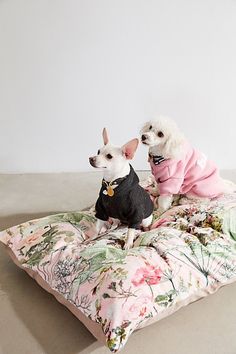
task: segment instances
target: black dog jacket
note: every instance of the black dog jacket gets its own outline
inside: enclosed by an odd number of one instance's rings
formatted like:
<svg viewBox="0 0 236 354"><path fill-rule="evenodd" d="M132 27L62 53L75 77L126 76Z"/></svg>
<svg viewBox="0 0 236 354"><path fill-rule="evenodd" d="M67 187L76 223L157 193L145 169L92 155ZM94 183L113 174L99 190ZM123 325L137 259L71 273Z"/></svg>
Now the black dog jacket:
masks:
<svg viewBox="0 0 236 354"><path fill-rule="evenodd" d="M108 183L104 180L103 180L98 199L95 208L96 212L95 216L100 220L107 221L109 217L119 219L123 224L127 224L129 228L139 229L143 220L151 215L153 211L153 204L148 193L139 185L139 179L137 175L130 164L130 173L126 176L112 181L112 195L107 191Z"/></svg>

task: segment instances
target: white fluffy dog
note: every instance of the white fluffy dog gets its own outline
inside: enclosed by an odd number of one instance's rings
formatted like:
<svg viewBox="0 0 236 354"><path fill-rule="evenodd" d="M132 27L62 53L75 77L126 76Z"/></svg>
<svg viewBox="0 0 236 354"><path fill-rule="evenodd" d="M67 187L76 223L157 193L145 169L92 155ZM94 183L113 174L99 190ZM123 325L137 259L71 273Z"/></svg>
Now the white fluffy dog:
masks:
<svg viewBox="0 0 236 354"><path fill-rule="evenodd" d="M190 198L200 198L209 199L217 197L225 193L229 193L235 191L235 185L225 181L220 177L216 165L203 154L196 149L192 148L173 120L167 117L160 116L158 119L147 122L143 127L141 131L141 142L149 147L149 160L153 174L158 185L159 190L158 207L160 213L162 213L170 207L173 199L173 195L184 195Z"/></svg>

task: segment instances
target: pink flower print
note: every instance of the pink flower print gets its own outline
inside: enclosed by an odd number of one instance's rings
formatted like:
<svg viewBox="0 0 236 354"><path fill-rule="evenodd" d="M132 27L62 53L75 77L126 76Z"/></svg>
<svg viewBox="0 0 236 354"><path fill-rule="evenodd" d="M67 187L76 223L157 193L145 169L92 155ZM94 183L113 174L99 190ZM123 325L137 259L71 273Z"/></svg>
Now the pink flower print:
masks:
<svg viewBox="0 0 236 354"><path fill-rule="evenodd" d="M146 306L144 307L140 310L139 317L143 317L147 311L147 307Z"/></svg>
<svg viewBox="0 0 236 354"><path fill-rule="evenodd" d="M24 253L26 253L31 247L36 245L43 241L43 232L46 230L40 230L34 233L29 235L21 240L18 245L18 249L20 249L24 248Z"/></svg>
<svg viewBox="0 0 236 354"><path fill-rule="evenodd" d="M137 298L134 303L130 306L128 308L128 316L129 320L136 320L140 318L140 317L144 317L145 315L151 311L153 304L152 297L148 296L144 296Z"/></svg>
<svg viewBox="0 0 236 354"><path fill-rule="evenodd" d="M170 220L166 218L161 218L163 219L160 219L154 222L151 226L151 230L157 228L162 225L170 221Z"/></svg>
<svg viewBox="0 0 236 354"><path fill-rule="evenodd" d="M161 270L149 264L147 264L146 267L139 268L136 272L133 281L132 279L132 283L134 286L138 286L142 284L147 283L150 287L150 285L154 285L158 284L161 278Z"/></svg>

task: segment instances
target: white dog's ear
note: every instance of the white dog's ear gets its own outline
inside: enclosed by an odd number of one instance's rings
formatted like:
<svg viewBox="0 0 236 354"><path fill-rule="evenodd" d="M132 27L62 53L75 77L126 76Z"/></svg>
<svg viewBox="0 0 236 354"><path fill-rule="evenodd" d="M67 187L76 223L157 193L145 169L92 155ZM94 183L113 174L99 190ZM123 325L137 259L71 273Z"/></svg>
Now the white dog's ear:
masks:
<svg viewBox="0 0 236 354"><path fill-rule="evenodd" d="M124 145L123 145L121 149L122 149L123 154L125 155L126 159L130 159L131 160L133 158L139 143L139 141L136 137L135 139L133 139Z"/></svg>
<svg viewBox="0 0 236 354"><path fill-rule="evenodd" d="M105 145L107 145L109 141L108 134L106 128L104 128L102 133L104 144Z"/></svg>
<svg viewBox="0 0 236 354"><path fill-rule="evenodd" d="M151 121L147 121L149 122L146 122L143 126L140 131L140 134L147 132L149 129L150 125L152 125Z"/></svg>
<svg viewBox="0 0 236 354"><path fill-rule="evenodd" d="M171 134L170 135L166 141L162 149L162 155L166 158L179 158L181 155L183 151L183 147L184 137L181 133L178 132L178 135L177 133Z"/></svg>

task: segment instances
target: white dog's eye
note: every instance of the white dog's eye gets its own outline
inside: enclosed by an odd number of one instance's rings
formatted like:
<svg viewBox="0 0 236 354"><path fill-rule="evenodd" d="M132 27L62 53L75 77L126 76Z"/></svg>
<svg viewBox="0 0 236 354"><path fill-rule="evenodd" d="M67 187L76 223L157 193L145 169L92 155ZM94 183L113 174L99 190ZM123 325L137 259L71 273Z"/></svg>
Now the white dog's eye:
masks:
<svg viewBox="0 0 236 354"><path fill-rule="evenodd" d="M100 150L98 150L97 155L101 154L100 153Z"/></svg>
<svg viewBox="0 0 236 354"><path fill-rule="evenodd" d="M160 138L164 137L164 136L163 132L159 131L157 134L159 138L160 136Z"/></svg>
<svg viewBox="0 0 236 354"><path fill-rule="evenodd" d="M150 131L152 129L152 125L150 125L149 128Z"/></svg>
<svg viewBox="0 0 236 354"><path fill-rule="evenodd" d="M108 154L107 153L106 158L111 159L112 159L113 156L111 154Z"/></svg>

